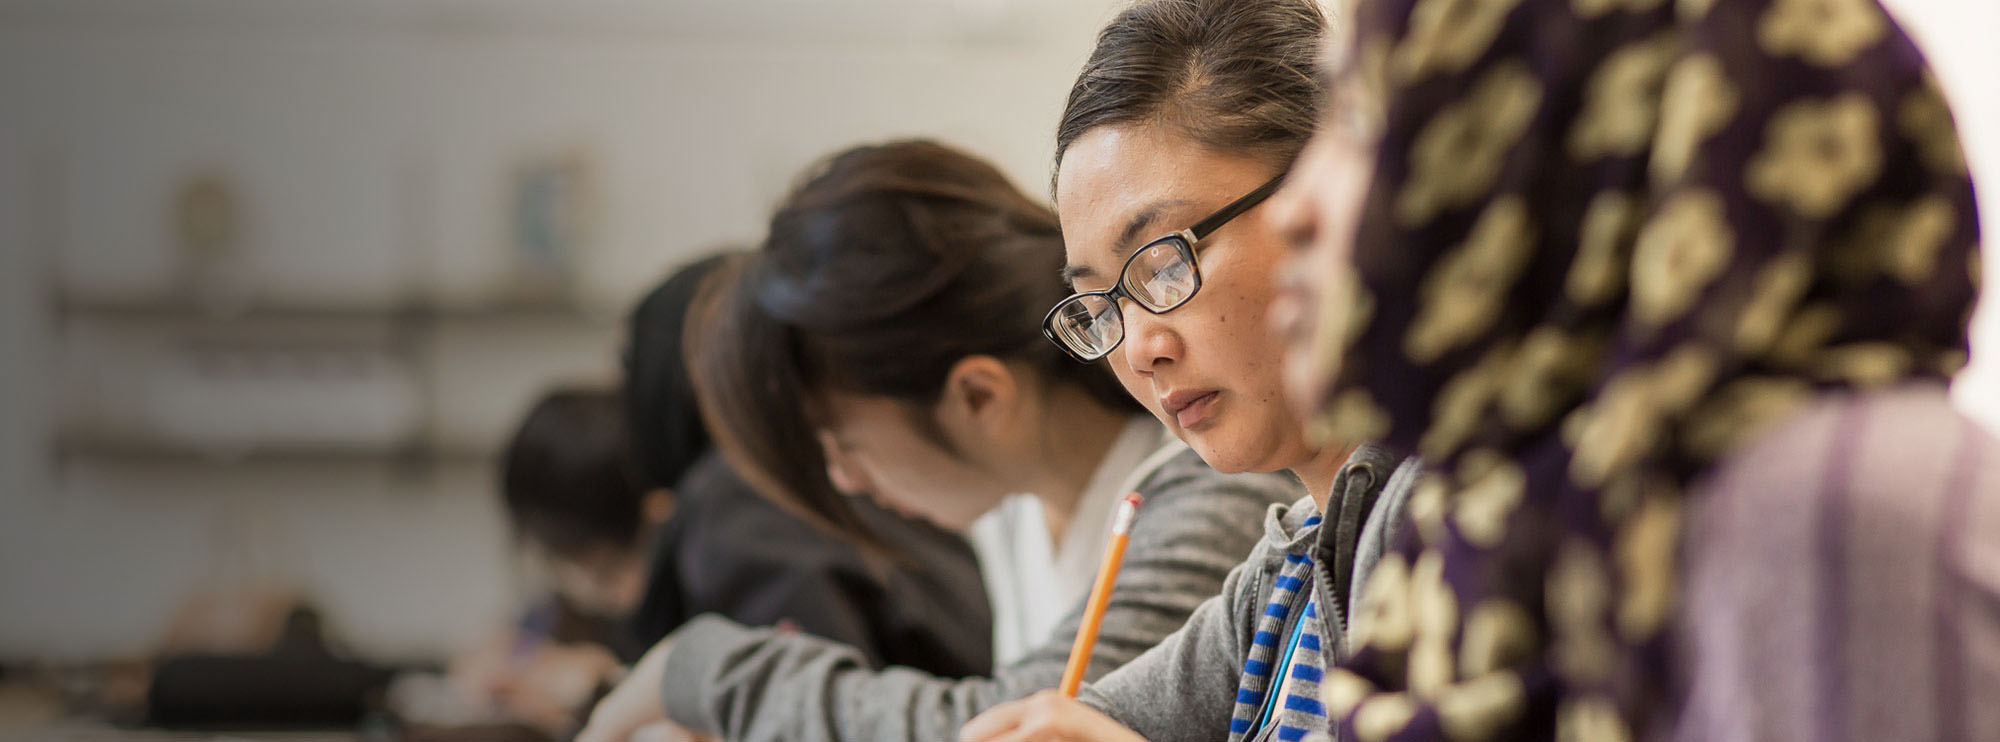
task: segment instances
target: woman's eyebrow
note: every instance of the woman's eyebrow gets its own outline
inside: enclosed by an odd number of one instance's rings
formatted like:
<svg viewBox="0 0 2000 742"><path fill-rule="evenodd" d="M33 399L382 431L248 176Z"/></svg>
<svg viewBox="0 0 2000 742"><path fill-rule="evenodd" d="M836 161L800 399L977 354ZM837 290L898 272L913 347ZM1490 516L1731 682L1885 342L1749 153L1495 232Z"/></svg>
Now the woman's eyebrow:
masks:
<svg viewBox="0 0 2000 742"><path fill-rule="evenodd" d="M1169 208L1184 206L1193 202L1186 199L1167 199L1152 202L1135 212L1122 231L1119 238L1110 246L1114 255L1119 256L1138 246L1129 244L1138 237Z"/></svg>
<svg viewBox="0 0 2000 742"><path fill-rule="evenodd" d="M1059 274L1065 285L1073 288L1077 280L1096 276L1096 271L1086 265L1065 265Z"/></svg>
<svg viewBox="0 0 2000 742"><path fill-rule="evenodd" d="M1194 202L1187 199L1161 199L1147 204L1132 216L1121 231L1119 237L1111 243L1109 249L1113 258L1121 260L1140 246L1132 243L1169 209L1188 205ZM1097 277L1097 272L1087 265L1070 264L1062 269L1061 276L1066 285L1073 286L1078 279Z"/></svg>

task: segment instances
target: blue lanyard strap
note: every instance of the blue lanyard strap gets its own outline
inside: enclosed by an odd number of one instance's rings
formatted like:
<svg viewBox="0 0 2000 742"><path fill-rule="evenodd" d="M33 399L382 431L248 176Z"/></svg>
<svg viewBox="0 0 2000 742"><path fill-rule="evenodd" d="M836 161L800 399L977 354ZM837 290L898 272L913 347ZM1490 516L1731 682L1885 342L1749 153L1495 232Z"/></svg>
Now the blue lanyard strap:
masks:
<svg viewBox="0 0 2000 742"><path fill-rule="evenodd" d="M1256 722L1243 739L1253 739L1270 722L1275 711L1279 694L1283 689L1288 676L1295 652L1300 642L1309 611L1302 608L1290 634L1286 648L1272 678L1264 703ZM1308 599L1308 607L1312 604Z"/></svg>

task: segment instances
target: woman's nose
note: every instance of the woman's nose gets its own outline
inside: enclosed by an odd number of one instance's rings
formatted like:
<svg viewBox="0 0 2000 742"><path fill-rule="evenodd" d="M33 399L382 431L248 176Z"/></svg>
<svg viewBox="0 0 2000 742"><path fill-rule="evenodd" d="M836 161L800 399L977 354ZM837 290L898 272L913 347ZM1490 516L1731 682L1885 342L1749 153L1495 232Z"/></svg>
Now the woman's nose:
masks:
<svg viewBox="0 0 2000 742"><path fill-rule="evenodd" d="M1132 371L1142 376L1149 376L1175 362L1182 350L1178 335L1172 331L1171 324L1165 315L1156 315L1128 300L1121 300L1120 309L1125 335L1120 349Z"/></svg>

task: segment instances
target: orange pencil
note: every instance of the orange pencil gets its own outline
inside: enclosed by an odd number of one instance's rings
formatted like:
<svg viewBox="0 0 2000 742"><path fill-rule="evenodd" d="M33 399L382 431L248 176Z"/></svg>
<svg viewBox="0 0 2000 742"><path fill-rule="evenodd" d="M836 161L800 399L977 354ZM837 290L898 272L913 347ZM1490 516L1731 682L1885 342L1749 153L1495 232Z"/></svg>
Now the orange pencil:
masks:
<svg viewBox="0 0 2000 742"><path fill-rule="evenodd" d="M1119 571L1137 509L1144 498L1135 492L1127 495L1121 502L1114 518L1110 540L1102 560L1097 578L1089 597L1088 607L1077 633L1060 687L1063 696L1075 698L1082 681Z"/></svg>

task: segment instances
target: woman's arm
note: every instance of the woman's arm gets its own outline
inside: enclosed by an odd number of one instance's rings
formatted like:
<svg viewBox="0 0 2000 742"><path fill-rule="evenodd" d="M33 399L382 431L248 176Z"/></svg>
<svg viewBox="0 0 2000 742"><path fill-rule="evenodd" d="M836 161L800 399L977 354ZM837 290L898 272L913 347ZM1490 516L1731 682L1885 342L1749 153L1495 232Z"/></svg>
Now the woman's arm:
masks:
<svg viewBox="0 0 2000 742"><path fill-rule="evenodd" d="M854 649L814 637L745 628L717 618L696 619L673 637L674 647L664 665L659 712L692 730L742 742L793 740L799 742L929 742L956 737L960 727L984 709L1057 684L1081 613L1081 605L1043 645L990 678L950 680L902 668L872 671ZM1271 503L1294 500L1299 493L1292 479L1273 475L1222 475L1174 460L1144 486L1150 492L1113 593L1088 676L1095 678L1135 658L1181 626L1203 601L1221 592L1227 576L1261 538L1263 515Z"/></svg>

